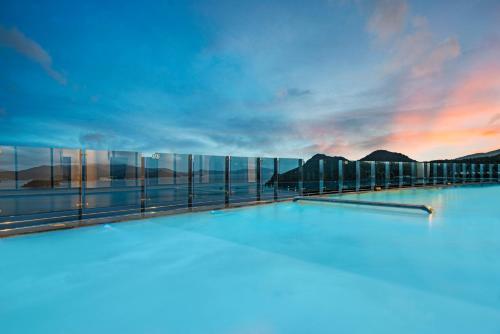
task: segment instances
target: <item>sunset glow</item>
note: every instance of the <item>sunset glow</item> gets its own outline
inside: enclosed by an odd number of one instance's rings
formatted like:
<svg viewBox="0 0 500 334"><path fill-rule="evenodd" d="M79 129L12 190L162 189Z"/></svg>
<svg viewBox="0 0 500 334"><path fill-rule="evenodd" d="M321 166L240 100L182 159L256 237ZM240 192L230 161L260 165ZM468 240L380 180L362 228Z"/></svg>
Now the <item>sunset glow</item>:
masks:
<svg viewBox="0 0 500 334"><path fill-rule="evenodd" d="M308 157L318 152L358 159L377 148L401 152L419 160L455 157L500 148L500 5L497 1L456 1L451 5L429 1L324 1L307 3L291 1L256 2L252 1L219 1L158 3L144 8L138 4L108 5L93 1L65 6L57 2L41 4L29 1L3 2L0 9L0 139L3 144L133 150L148 152L187 152L213 154L289 156Z"/></svg>

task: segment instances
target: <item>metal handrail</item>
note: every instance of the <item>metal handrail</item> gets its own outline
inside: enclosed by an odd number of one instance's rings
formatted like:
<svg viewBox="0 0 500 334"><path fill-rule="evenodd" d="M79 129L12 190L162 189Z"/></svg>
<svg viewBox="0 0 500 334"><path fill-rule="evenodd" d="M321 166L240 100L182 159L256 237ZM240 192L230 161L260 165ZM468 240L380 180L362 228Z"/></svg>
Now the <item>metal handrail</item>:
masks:
<svg viewBox="0 0 500 334"><path fill-rule="evenodd" d="M326 198L310 197L298 196L293 199L294 202L299 201L321 202L330 203L350 204L359 205L375 206L388 207L409 209L413 209L422 210L430 214L434 213L434 209L431 207L426 205L397 203L385 202L366 201L358 200L339 199L335 198Z"/></svg>

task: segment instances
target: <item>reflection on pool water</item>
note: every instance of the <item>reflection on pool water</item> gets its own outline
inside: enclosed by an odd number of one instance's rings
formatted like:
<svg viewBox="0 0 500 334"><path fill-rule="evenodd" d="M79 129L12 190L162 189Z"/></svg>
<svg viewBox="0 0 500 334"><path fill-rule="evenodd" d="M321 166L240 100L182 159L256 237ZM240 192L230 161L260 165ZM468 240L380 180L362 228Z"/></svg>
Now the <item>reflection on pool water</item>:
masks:
<svg viewBox="0 0 500 334"><path fill-rule="evenodd" d="M187 214L116 224L0 239L0 320L2 333L346 333L500 333L500 186L466 186L446 188L400 190L344 195L348 198L432 205L437 212L430 217L425 212L331 204L285 202L224 211Z"/></svg>

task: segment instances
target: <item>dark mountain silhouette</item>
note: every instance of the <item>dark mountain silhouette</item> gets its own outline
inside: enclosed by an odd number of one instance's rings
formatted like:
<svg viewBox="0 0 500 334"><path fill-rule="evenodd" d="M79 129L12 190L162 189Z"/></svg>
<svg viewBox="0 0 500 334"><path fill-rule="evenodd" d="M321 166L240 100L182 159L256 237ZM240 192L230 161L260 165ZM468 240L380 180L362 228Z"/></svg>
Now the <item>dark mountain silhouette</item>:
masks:
<svg viewBox="0 0 500 334"><path fill-rule="evenodd" d="M495 157L499 155L500 155L500 149L499 149L488 152L482 153L478 153L472 154L457 158L454 160L467 160L481 158L486 158Z"/></svg>
<svg viewBox="0 0 500 334"><path fill-rule="evenodd" d="M500 164L500 154L498 154L494 156L482 156L470 158L465 157L454 159L448 160L442 159L444 160L434 160L430 162L437 162L441 163L445 162L450 163L456 162L454 163L465 163L486 164ZM475 155L470 155L473 156Z"/></svg>
<svg viewBox="0 0 500 334"><path fill-rule="evenodd" d="M377 150L373 152L363 158L359 160L364 161L379 161L400 162L414 162L417 160L414 160L403 154L397 152L393 152L385 150Z"/></svg>

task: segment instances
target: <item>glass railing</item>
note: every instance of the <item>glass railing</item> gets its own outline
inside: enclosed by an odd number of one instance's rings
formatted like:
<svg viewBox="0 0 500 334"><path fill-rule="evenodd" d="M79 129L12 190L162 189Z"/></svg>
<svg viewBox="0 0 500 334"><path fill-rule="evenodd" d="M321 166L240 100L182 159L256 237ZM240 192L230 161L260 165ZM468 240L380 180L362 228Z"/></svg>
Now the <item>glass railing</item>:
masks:
<svg viewBox="0 0 500 334"><path fill-rule="evenodd" d="M321 194L418 186L490 182L500 182L500 165L444 162L384 162L350 161L333 158L311 159L304 164L303 159L198 155L166 153L155 153L150 157L138 152L0 146L0 230L21 228L73 221L85 224L99 219L103 221L148 216L170 212L211 209L290 199L299 195Z"/></svg>

